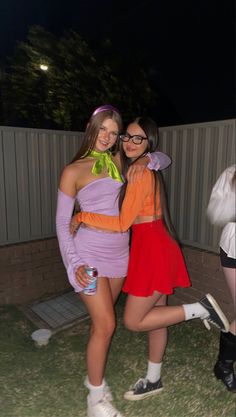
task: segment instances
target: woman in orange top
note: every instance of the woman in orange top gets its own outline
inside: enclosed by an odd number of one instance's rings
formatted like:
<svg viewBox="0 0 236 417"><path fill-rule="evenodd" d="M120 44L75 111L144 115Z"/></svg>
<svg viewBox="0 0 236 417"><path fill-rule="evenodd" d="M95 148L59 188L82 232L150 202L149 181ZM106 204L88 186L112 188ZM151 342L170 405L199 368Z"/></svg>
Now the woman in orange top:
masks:
<svg viewBox="0 0 236 417"><path fill-rule="evenodd" d="M169 216L161 173L146 170L143 177L132 183L125 182L122 188L120 196L120 215L115 217L93 213L81 212L72 218L71 227L71 232L74 233L79 223L83 222L92 227L96 226L107 230L126 231L132 224L132 240L127 277L122 290L128 294L125 308L124 319L126 327L134 331L147 331L149 339L149 357L147 374L145 378L139 379L132 389L125 393L125 398L129 400L138 400L159 393L163 388L160 376L163 357L167 342L167 326L175 324L193 318L201 318L209 329L209 321L226 332L229 325L225 316L212 296L208 294L198 302L181 306L166 306L168 294L172 294L175 287L187 287L191 285L182 254L175 237L175 233ZM124 175L131 163L144 155L157 149L158 141L158 129L155 122L151 119L146 117L138 117L128 127L125 134L119 136L122 142L121 153Z"/></svg>

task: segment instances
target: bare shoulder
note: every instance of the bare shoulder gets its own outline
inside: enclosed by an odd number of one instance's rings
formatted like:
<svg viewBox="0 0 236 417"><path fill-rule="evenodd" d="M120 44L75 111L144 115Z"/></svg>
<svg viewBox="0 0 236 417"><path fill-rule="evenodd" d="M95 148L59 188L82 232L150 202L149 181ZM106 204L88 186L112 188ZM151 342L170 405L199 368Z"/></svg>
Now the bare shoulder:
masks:
<svg viewBox="0 0 236 417"><path fill-rule="evenodd" d="M78 176L81 169L81 165L80 161L77 161L73 163L66 166L63 170L61 175L61 179L67 180L66 179L70 180L77 177Z"/></svg>
<svg viewBox="0 0 236 417"><path fill-rule="evenodd" d="M68 165L64 168L63 173L67 176L71 176L75 175L76 176L80 175L81 172L83 175L86 170L90 170L92 165L93 165L94 161L92 158L83 158L85 159L80 159Z"/></svg>
<svg viewBox="0 0 236 417"><path fill-rule="evenodd" d="M75 196L79 188L83 187L84 169L84 165L83 160L79 160L75 162L66 166L63 170L61 175L59 188L64 192L69 195L73 197Z"/></svg>

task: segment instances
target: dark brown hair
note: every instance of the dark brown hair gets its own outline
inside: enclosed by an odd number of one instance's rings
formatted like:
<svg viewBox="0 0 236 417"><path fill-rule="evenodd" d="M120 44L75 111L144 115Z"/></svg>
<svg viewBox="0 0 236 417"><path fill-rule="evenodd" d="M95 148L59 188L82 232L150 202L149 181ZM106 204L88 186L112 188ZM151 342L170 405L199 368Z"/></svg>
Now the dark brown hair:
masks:
<svg viewBox="0 0 236 417"><path fill-rule="evenodd" d="M159 185L160 189L160 202L162 211L163 219L164 224L168 232L172 238L178 241L178 238L174 227L172 223L169 211L167 197L166 189L162 173L159 171L152 171L154 178L155 182L154 199L154 208L156 214L156 196ZM136 159L136 160L146 155L147 152L153 152L157 151L159 140L159 134L157 125L154 120L148 117L137 117L132 123L138 124L145 133L148 140L148 145L143 155ZM134 161L132 161L126 156L122 146L120 143L120 150L122 167L122 171L125 178L129 167ZM120 210L124 199L127 186L127 179L121 188L119 202Z"/></svg>

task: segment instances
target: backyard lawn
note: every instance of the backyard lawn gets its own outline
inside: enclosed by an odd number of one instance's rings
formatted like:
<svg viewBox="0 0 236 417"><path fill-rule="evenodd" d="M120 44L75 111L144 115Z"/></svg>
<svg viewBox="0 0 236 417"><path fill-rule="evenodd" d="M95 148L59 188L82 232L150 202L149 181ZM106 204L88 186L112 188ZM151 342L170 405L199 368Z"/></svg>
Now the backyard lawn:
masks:
<svg viewBox="0 0 236 417"><path fill-rule="evenodd" d="M169 342L163 367L162 378L164 389L158 396L137 402L129 402L123 399L123 393L132 383L145 374L147 357L146 352L146 334L132 333L124 328L122 322L122 314L124 303L124 297L121 298L117 305L118 326L111 347L107 368L106 379L111 388L117 408L127 417L235 417L236 409L236 395L227 392L222 383L216 380L212 371L217 354L218 342L218 331L214 329L208 333L203 324L196 320L169 328ZM85 349L88 336L89 320L77 324L71 328L58 333L51 338L48 346L37 348L32 341L30 336L35 327L15 306L0 307L0 417L86 417L86 399L87 391L83 384L83 380L86 372L85 359Z"/></svg>

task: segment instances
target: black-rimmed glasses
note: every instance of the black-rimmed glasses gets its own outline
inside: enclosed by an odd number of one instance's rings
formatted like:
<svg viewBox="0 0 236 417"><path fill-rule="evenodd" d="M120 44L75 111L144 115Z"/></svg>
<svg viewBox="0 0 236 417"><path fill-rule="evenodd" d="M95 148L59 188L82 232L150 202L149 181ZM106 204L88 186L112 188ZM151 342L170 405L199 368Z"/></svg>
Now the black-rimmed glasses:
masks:
<svg viewBox="0 0 236 417"><path fill-rule="evenodd" d="M120 134L119 137L122 142L127 142L131 140L134 144L139 145L144 141L142 140L148 140L148 138L140 136L141 135L131 135L128 133L124 133L126 134Z"/></svg>

